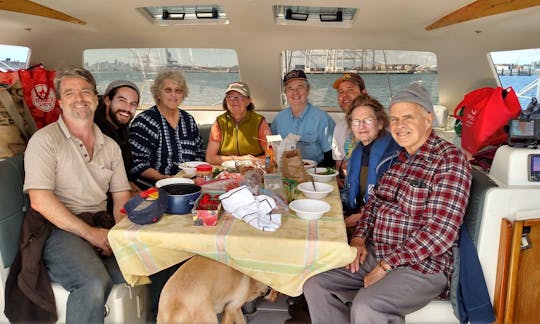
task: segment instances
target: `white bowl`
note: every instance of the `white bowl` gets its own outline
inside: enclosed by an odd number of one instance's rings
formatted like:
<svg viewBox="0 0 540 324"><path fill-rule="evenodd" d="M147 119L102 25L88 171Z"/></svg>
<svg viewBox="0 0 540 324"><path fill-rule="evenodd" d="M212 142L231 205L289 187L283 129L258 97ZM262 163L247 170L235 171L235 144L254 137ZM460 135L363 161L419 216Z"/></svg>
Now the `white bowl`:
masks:
<svg viewBox="0 0 540 324"><path fill-rule="evenodd" d="M320 182L306 182L298 184L297 188L304 193L305 198L316 199L322 199L326 197L329 193L333 191L333 186L329 184ZM314 190L313 183L315 186L316 190Z"/></svg>
<svg viewBox="0 0 540 324"><path fill-rule="evenodd" d="M247 166L253 166L253 162L250 160L239 160L235 161L231 160L230 161L226 161L221 164L222 167L226 169L235 169L236 167L236 165Z"/></svg>
<svg viewBox="0 0 540 324"><path fill-rule="evenodd" d="M316 220L322 217L326 213L330 210L330 205L326 202L321 200L311 199L300 199L292 201L289 205L289 208L295 212L298 217L308 220Z"/></svg>
<svg viewBox="0 0 540 324"><path fill-rule="evenodd" d="M194 184L194 181L191 179L184 178L178 177L171 177L173 178L168 178L162 179L156 182L156 187L159 188L171 184L185 183Z"/></svg>
<svg viewBox="0 0 540 324"><path fill-rule="evenodd" d="M324 172L328 169L319 167L317 168L312 168L306 169L307 173L314 179L314 181L320 182L327 183L334 179L338 174L337 170L332 174L327 175L323 174L318 174Z"/></svg>
<svg viewBox="0 0 540 324"><path fill-rule="evenodd" d="M304 159L303 158L303 163L305 168L307 169L308 168L313 168L315 166L315 162L314 160Z"/></svg>
<svg viewBox="0 0 540 324"><path fill-rule="evenodd" d="M184 171L185 175L189 177L194 177L196 174L196 167L199 165L205 164L209 164L210 163L199 161L189 161L191 162L186 162L180 163L178 164L180 168Z"/></svg>

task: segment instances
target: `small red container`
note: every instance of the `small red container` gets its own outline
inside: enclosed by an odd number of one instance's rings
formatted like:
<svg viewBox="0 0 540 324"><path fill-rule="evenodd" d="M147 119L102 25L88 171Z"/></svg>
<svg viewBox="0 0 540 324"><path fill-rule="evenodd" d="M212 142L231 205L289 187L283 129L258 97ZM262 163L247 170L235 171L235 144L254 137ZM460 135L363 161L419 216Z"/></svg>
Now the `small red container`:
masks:
<svg viewBox="0 0 540 324"><path fill-rule="evenodd" d="M217 225L218 220L221 213L222 209L219 197L224 192L220 191L204 191L201 195L197 200L195 204L193 212L197 215L193 217L196 225L213 226Z"/></svg>

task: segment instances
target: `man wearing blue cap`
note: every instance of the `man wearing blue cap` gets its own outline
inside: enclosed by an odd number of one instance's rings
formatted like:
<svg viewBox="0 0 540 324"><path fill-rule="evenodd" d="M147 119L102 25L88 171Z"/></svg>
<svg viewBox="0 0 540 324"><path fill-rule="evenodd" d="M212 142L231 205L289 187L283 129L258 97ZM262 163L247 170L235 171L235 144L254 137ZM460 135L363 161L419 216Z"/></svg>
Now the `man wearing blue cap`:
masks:
<svg viewBox="0 0 540 324"><path fill-rule="evenodd" d="M321 166L333 167L335 164L332 158L332 139L335 123L329 115L325 112L308 102L309 91L310 89L305 73L300 70L292 70L285 75L283 81L283 88L289 105L290 106L278 113L272 124L271 128L273 134L279 134L284 138L291 133L301 136L297 146L301 151L303 158L313 160Z"/></svg>
<svg viewBox="0 0 540 324"><path fill-rule="evenodd" d="M420 309L439 296L447 291L449 279L453 271L453 247L457 245L458 235L468 201L472 175L469 163L461 150L436 135L432 130L433 108L430 95L424 87L416 83L396 94L390 102L390 132L397 143L403 148L394 164L381 178L371 197L361 211L361 215L350 243L357 251L357 257L346 267L331 270L308 279L303 287L313 323L405 323L405 315Z"/></svg>

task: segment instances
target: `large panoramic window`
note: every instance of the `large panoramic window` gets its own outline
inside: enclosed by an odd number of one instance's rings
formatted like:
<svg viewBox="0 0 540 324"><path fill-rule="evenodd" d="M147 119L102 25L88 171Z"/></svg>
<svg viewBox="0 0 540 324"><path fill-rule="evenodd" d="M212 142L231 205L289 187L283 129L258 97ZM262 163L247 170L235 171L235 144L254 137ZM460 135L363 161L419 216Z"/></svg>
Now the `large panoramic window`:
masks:
<svg viewBox="0 0 540 324"><path fill-rule="evenodd" d="M98 84L98 91L102 93L110 82L119 79L127 79L136 83L142 91L141 97L140 108L144 109L154 104L150 91L151 86L158 71L167 66L179 67L183 72L188 84L189 94L182 105L190 107L221 105L223 98L223 93L229 83L240 79L236 51L229 49L166 48L130 48L128 49L92 49L84 51L84 66L92 72Z"/></svg>
<svg viewBox="0 0 540 324"><path fill-rule="evenodd" d="M310 86L310 101L314 104L331 110L338 109L336 99L336 92L332 87L333 82L344 72L355 72L360 74L365 81L368 92L379 100L383 105L387 106L393 94L415 81L420 81L431 94L434 103L439 103L438 94L437 61L434 53L426 52L364 49L336 49L326 50L312 49L310 50L294 50L282 52L282 75L293 69L300 69L306 72ZM286 105L286 99L283 95L283 104Z"/></svg>
<svg viewBox="0 0 540 324"><path fill-rule="evenodd" d="M491 52L490 56L502 87L507 87L511 86L516 91L522 107L524 110L530 102L532 97L540 98L539 80L540 74L540 49L525 49L522 50Z"/></svg>
<svg viewBox="0 0 540 324"><path fill-rule="evenodd" d="M23 69L27 68L30 56L30 49L26 47L9 45L4 45L0 44L0 72L3 72L11 70L16 70Z"/></svg>

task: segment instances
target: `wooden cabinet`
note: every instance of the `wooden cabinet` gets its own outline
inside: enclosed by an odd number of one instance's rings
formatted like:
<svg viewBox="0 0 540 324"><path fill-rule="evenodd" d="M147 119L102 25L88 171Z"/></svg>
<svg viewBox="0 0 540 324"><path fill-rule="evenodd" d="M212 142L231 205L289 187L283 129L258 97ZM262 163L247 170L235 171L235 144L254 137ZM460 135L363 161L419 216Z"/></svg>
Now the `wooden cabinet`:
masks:
<svg viewBox="0 0 540 324"><path fill-rule="evenodd" d="M540 217L535 219L517 220L513 223L513 231L508 272L508 277L504 316L504 323L526 324L533 323L540 323ZM522 248L527 245L527 248Z"/></svg>

